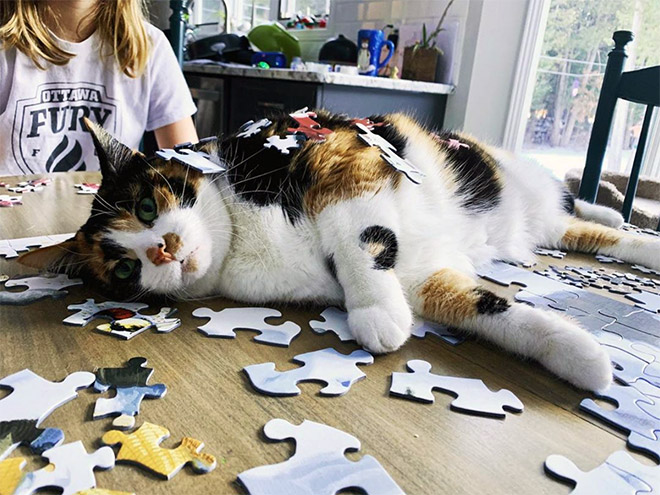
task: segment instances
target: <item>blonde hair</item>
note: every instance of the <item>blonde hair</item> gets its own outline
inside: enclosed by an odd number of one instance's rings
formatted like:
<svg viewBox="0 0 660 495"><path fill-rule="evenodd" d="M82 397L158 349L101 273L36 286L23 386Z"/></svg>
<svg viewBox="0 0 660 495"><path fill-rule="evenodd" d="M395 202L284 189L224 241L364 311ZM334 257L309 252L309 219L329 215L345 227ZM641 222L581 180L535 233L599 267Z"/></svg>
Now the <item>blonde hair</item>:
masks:
<svg viewBox="0 0 660 495"><path fill-rule="evenodd" d="M123 73L134 78L142 74L146 66L149 53L149 39L144 25L146 21L145 0L99 0L91 16L101 41L100 56L113 56ZM63 49L54 35L46 26L44 21L48 16L58 22L44 0L0 0L0 37L5 49L15 47L31 59L38 68L45 69L47 63L58 65L66 65L75 55Z"/></svg>

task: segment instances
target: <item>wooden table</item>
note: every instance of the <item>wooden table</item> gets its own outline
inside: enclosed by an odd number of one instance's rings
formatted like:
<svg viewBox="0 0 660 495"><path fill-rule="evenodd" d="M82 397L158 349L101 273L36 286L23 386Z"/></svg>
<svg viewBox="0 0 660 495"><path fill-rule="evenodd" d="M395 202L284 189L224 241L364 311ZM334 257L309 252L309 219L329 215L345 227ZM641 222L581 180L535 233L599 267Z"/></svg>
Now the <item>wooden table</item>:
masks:
<svg viewBox="0 0 660 495"><path fill-rule="evenodd" d="M285 461L293 452L293 443L265 441L261 427L272 418L282 418L297 424L306 419L328 424L356 436L362 443L360 454L347 454L353 460L367 453L377 458L407 494L567 494L571 489L545 476L542 463L549 454L564 454L585 471L597 466L616 450L625 449L624 436L579 412L578 403L588 395L561 382L533 363L526 363L480 342L469 341L454 347L433 338L413 339L398 352L376 358L374 365L361 367L368 376L340 398L319 397L317 384L301 384L302 395L281 399L255 393L241 369L247 365L272 361L280 371L297 366L289 362L294 355L331 346L347 354L357 346L340 342L333 334L315 335L307 325L323 308L281 307L285 318L299 323L304 330L288 349L253 343L254 332L239 331L236 339L209 339L195 329L201 323L190 315L196 307L207 306L215 310L238 304L222 299L176 304L183 326L169 334L144 333L127 342L95 332L96 321L83 328L64 326L61 321L71 313L66 306L94 296L84 287L72 287L64 300L46 300L24 307L0 306L0 377L28 368L48 379L58 381L73 371L122 366L132 356L144 356L155 370L151 383L165 383L169 390L163 399L143 402L136 424L147 421L168 427L172 436L162 445L173 448L184 435L205 441L205 451L218 457L218 469L207 475L194 475L186 468L170 481L163 481L129 464L96 474L98 487L147 494L165 493L226 494L243 493L236 481L237 474L252 467ZM450 411L451 396L438 393L432 405L389 397L390 373L404 370L409 359L428 360L437 374L482 378L491 389L507 388L516 394L526 406L523 414L508 414L504 421ZM75 194L74 183L99 180L95 173L72 173L53 176L53 183L40 192L22 194L24 205L0 210L0 239L72 232L87 218L91 197ZM99 439L111 425L111 419L91 421L93 405L99 395L90 389L81 391L79 398L56 410L41 426L63 428L68 442L82 440L89 451L99 447ZM540 256L540 264L594 264L593 257L572 256L562 261ZM0 273L14 275L31 272L13 261L0 258ZM44 462L22 447L11 456L28 456L30 469L44 466ZM12 184L24 178L0 178ZM498 292L512 294L516 290L497 288ZM648 459L632 454L649 464Z"/></svg>

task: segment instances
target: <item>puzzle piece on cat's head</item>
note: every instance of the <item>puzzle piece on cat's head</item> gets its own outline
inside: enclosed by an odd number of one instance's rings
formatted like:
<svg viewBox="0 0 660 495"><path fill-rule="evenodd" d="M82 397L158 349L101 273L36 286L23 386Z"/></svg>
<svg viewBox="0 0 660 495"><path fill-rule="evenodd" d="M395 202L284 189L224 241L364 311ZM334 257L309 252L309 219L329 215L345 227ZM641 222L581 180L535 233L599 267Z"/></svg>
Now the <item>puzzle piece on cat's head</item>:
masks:
<svg viewBox="0 0 660 495"><path fill-rule="evenodd" d="M210 337L236 338L235 330L245 329L261 332L253 339L257 342L288 347L293 339L300 333L301 329L296 323L289 321L276 325L269 324L265 320L269 318L282 318L282 312L269 308L245 307L243 308L226 308L217 312L207 308L198 308L193 311L193 316L199 318L210 318L209 322L202 326L197 327L199 331Z"/></svg>
<svg viewBox="0 0 660 495"><path fill-rule="evenodd" d="M24 369L0 380L0 388L12 388L11 394L0 400L0 460L7 455L20 444L29 444L33 451L40 452L60 443L64 438L61 430L51 428L44 430L38 428L41 422L57 408L77 397L77 390L90 386L94 380L94 374L87 372L76 372L69 375L61 382L52 382L45 379L28 369Z"/></svg>
<svg viewBox="0 0 660 495"><path fill-rule="evenodd" d="M575 489L570 494L575 495L639 495L660 489L660 470L656 467L647 466L638 462L624 451L617 451L609 456L606 462L587 472L582 471L571 461L562 455L552 455L547 458L544 466L547 473L563 481L568 481L576 485Z"/></svg>
<svg viewBox="0 0 660 495"><path fill-rule="evenodd" d="M305 420L298 426L281 419L273 419L264 426L264 433L269 439L279 441L294 439L296 444L296 451L288 460L281 463L256 467L238 474L238 480L251 495L287 494L304 495L333 495L348 488L357 489L368 495L400 495L404 493L378 461L371 456L366 455L356 462L345 458L345 451L356 451L360 449L360 443L358 439L342 431L323 424Z"/></svg>
<svg viewBox="0 0 660 495"><path fill-rule="evenodd" d="M22 205L22 196L21 196L0 195L0 207L12 207L18 205Z"/></svg>
<svg viewBox="0 0 660 495"><path fill-rule="evenodd" d="M195 169L204 174L213 174L225 172L226 168L222 165L212 161L210 156L206 153L188 148L180 147L175 147L175 149L163 149L156 151L156 155L160 158L167 161L172 160Z"/></svg>
<svg viewBox="0 0 660 495"><path fill-rule="evenodd" d="M43 299L49 297L56 299L66 296L68 292L62 289L68 287L83 284L82 280L71 278L67 275L63 274L49 274L41 276L35 276L19 277L6 281L5 287L9 288L14 287L27 287L27 290L18 292L8 291L0 292L0 305L6 304L11 305L26 305Z"/></svg>
<svg viewBox="0 0 660 495"><path fill-rule="evenodd" d="M355 339L348 325L348 313L332 306L322 311L320 315L323 320L311 320L309 323L313 331L318 334L322 334L330 331L336 334L339 339L343 342L350 341Z"/></svg>
<svg viewBox="0 0 660 495"><path fill-rule="evenodd" d="M320 390L320 394L333 396L342 395L348 392L353 384L366 376L356 365L361 364L373 364L373 355L363 350L357 350L348 355L342 354L332 348L324 349L294 356L293 361L303 363L302 367L282 372L276 371L274 362L246 366L244 369L255 389L265 394L280 396L300 395L301 391L296 384L302 381L317 381L327 383L325 387Z"/></svg>
<svg viewBox="0 0 660 495"><path fill-rule="evenodd" d="M281 153L286 155L290 155L290 149L298 149L305 140L305 137L301 135L286 135L285 137L275 136L271 136L267 138L264 144L264 148L273 148L277 150Z"/></svg>
<svg viewBox="0 0 660 495"><path fill-rule="evenodd" d="M120 429L128 429L133 427L142 401L145 397L150 399L161 398L166 394L168 388L163 384L148 385L148 381L154 370L146 367L147 360L142 357L135 357L130 359L124 367L118 368L101 368L96 371L96 380L93 388L98 392L105 392L111 388L115 388L116 396L109 399L101 398L97 399L93 414L93 420L113 415L119 415L113 422L113 426Z"/></svg>
<svg viewBox="0 0 660 495"><path fill-rule="evenodd" d="M180 319L169 317L177 311L171 308L162 308L157 315L143 315L139 311L148 307L146 304L108 301L96 304L94 299L87 299L84 303L69 305L68 310L77 310L79 311L63 320L64 324L80 326L85 326L92 320L96 318L104 318L112 320L110 323L97 326L98 331L116 336L127 340L153 327L157 332L168 333L182 325Z"/></svg>
<svg viewBox="0 0 660 495"><path fill-rule="evenodd" d="M242 125L237 133L236 137L241 138L248 138L260 133L264 129L270 126L272 123L269 119L265 118L256 121L250 120Z"/></svg>
<svg viewBox="0 0 660 495"><path fill-rule="evenodd" d="M62 495L77 495L86 490L94 489L96 485L94 469L109 469L114 467L115 459L114 453L110 447L102 447L91 454L86 451L81 441L77 441L52 448L41 454L49 461L49 465L37 471L24 473L17 469L22 469L24 465L14 462L8 466L12 479L7 481L7 486L15 485L13 491L7 493L18 495L30 495L44 488L60 488Z"/></svg>
<svg viewBox="0 0 660 495"><path fill-rule="evenodd" d="M496 417L505 417L505 410L520 412L525 408L522 403L511 391L504 389L494 392L487 388L482 380L476 379L434 375L430 373L431 367L430 363L422 360L411 360L407 362L407 367L411 373L393 373L390 393L405 398L418 400L433 403L435 399L432 391L436 389L458 397L452 402L451 407L459 411Z"/></svg>
<svg viewBox="0 0 660 495"><path fill-rule="evenodd" d="M137 464L167 479L174 477L186 464L190 464L194 471L198 473L207 473L215 469L217 464L214 456L200 452L204 446L203 442L187 437L183 438L180 445L174 449L162 448L159 444L170 436L170 432L165 428L145 421L135 432L128 434L115 430L110 431L103 435L102 443L112 446L122 444L116 458L117 460Z"/></svg>
<svg viewBox="0 0 660 495"><path fill-rule="evenodd" d="M298 123L298 127L291 127L287 128L287 132L294 134L303 134L307 139L318 142L323 142L326 140L326 136L333 133L331 129L324 128L317 122L313 119L317 117L317 114L306 109L305 108L290 114L290 117Z"/></svg>
<svg viewBox="0 0 660 495"><path fill-rule="evenodd" d="M552 257L556 259L563 259L566 255L567 253L559 250L553 249L548 249L539 247L534 250L534 253L538 255L548 256Z"/></svg>
<svg viewBox="0 0 660 495"><path fill-rule="evenodd" d="M381 151L381 158L397 171L403 173L411 181L416 184L420 184L425 175L419 170L408 160L397 154L397 149L391 143L381 136L377 134L361 123L354 123L355 127L359 129L358 138L369 146L377 146Z"/></svg>
<svg viewBox="0 0 660 495"><path fill-rule="evenodd" d="M660 429L660 420L647 413L643 407L654 406L654 400L643 393L635 386L612 385L607 391L595 394L597 398L611 401L616 404L616 408L611 410L602 407L589 398L583 400L580 404L580 409L585 411L613 426L629 434L628 445L645 451L660 461L660 441L653 432Z"/></svg>
<svg viewBox="0 0 660 495"><path fill-rule="evenodd" d="M451 345L459 345L465 341L464 337L454 334L447 326L424 320L416 316L410 334L418 338L425 338L429 333L434 335Z"/></svg>

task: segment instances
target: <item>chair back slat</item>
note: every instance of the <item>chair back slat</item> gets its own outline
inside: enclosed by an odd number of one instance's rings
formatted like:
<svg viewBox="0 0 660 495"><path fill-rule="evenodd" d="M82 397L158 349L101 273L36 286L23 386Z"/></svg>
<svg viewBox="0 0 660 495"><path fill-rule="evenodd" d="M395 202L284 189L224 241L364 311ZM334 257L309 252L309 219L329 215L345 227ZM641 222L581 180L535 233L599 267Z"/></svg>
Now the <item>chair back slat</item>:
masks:
<svg viewBox="0 0 660 495"><path fill-rule="evenodd" d="M656 66L634 71L624 72L621 76L618 91L618 97L633 102L660 107L660 66Z"/></svg>
<svg viewBox="0 0 660 495"><path fill-rule="evenodd" d="M631 217L634 199L636 194L637 188L645 153L646 147L654 110L654 106L648 105L639 139L630 176L628 182L622 211L625 221L629 222Z"/></svg>

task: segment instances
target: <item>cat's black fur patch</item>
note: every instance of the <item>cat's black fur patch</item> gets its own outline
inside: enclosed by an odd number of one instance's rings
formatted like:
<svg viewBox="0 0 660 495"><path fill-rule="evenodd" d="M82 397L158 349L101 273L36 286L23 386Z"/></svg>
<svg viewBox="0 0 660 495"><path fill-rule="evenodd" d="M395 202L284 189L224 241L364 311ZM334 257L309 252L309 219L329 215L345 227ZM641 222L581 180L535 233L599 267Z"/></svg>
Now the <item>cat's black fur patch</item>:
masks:
<svg viewBox="0 0 660 495"><path fill-rule="evenodd" d="M562 190L562 204L564 211L572 215L576 214L575 213L575 198L568 189L564 188Z"/></svg>
<svg viewBox="0 0 660 495"><path fill-rule="evenodd" d="M474 140L467 139L463 136L449 132L442 132L438 134L440 140L446 141L452 139L467 144L469 148L462 146L456 149L441 145L446 153L449 160L449 164L456 176L459 185L457 193L462 199L462 207L472 211L488 211L498 206L501 200L502 186L497 178L498 165L495 159Z"/></svg>
<svg viewBox="0 0 660 495"><path fill-rule="evenodd" d="M374 244L382 246L382 251L374 257L374 264L373 268L379 270L388 270L395 267L398 250L398 241L395 233L390 229L382 226L374 225L363 230L360 236L360 241L366 244Z"/></svg>
<svg viewBox="0 0 660 495"><path fill-rule="evenodd" d="M510 308L510 303L505 299L485 289L478 288L474 290L479 296L477 304L477 312L480 314L496 314L504 312Z"/></svg>
<svg viewBox="0 0 660 495"><path fill-rule="evenodd" d="M326 258L326 265L329 272L331 273L332 277L336 280L338 279L337 274L337 270L333 255L331 255Z"/></svg>
<svg viewBox="0 0 660 495"><path fill-rule="evenodd" d="M103 238L100 243L101 250L103 251L106 260L118 260L122 258L126 255L126 250L116 243L111 240L107 238Z"/></svg>

